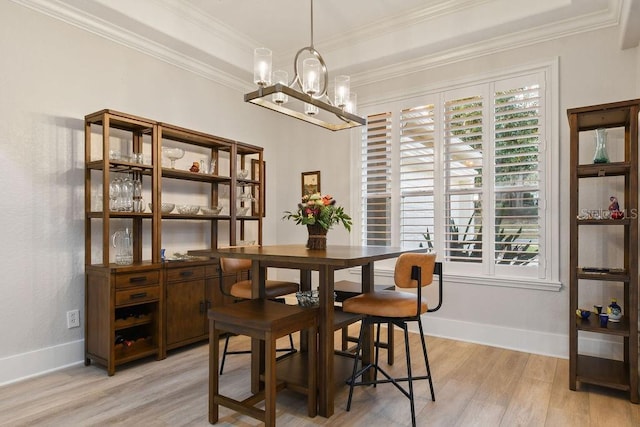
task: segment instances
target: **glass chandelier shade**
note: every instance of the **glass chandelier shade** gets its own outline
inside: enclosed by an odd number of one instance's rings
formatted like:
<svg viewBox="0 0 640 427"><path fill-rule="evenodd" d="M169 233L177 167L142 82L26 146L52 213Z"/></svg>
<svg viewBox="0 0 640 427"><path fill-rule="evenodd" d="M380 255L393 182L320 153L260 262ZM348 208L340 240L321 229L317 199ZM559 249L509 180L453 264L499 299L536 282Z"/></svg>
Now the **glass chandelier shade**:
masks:
<svg viewBox="0 0 640 427"><path fill-rule="evenodd" d="M303 75L302 80L304 93L312 96L318 93L320 89L320 62L315 58L308 58L303 60Z"/></svg>
<svg viewBox="0 0 640 427"><path fill-rule="evenodd" d="M349 99L350 93L350 77L345 75L340 75L335 77L335 91L334 102L337 107L344 108L347 104Z"/></svg>
<svg viewBox="0 0 640 427"><path fill-rule="evenodd" d="M273 72L273 83L276 84L288 85L288 72L283 70L278 70ZM288 102L288 96L281 92L277 92L272 95L272 101L277 104L284 104Z"/></svg>
<svg viewBox="0 0 640 427"><path fill-rule="evenodd" d="M272 62L272 53L270 49L266 48L256 48L254 51L254 83L261 87L269 86L271 84Z"/></svg>

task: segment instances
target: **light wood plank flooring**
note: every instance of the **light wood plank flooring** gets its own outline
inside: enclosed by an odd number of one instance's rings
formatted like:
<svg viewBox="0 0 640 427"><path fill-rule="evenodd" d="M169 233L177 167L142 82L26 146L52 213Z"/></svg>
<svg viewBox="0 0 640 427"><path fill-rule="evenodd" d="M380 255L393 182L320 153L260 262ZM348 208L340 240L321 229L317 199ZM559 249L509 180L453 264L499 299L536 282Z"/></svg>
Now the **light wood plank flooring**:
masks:
<svg viewBox="0 0 640 427"><path fill-rule="evenodd" d="M584 385L579 393L568 390L568 361L440 338L426 337L436 394L436 403L429 400L427 381L416 382L416 406L418 426L617 426L640 426L640 405L631 405L625 393ZM207 426L208 345L203 344L172 352L164 361L149 360L120 367L112 378L101 367L80 365L0 388L0 426ZM326 425L355 426L410 426L409 402L390 384L373 387L356 387L351 412L345 411L348 389L343 386L337 393L334 415L329 420L319 416L313 419L307 418L305 398L286 389L277 396L277 424L284 427ZM240 397L247 394L249 383L247 354L228 357L225 373L221 378L223 392ZM222 407L220 426L253 426L261 423ZM402 333L396 332L396 362L389 372L405 372ZM412 336L414 375L425 371L419 362L420 352L417 336ZM234 337L231 345L236 348L248 346L248 338Z"/></svg>

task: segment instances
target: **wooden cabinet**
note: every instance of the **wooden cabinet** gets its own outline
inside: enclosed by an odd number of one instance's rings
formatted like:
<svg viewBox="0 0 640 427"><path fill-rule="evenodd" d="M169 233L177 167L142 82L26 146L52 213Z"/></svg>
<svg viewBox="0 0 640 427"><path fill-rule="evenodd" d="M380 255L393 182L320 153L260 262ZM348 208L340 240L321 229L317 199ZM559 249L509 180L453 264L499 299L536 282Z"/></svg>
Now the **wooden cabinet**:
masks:
<svg viewBox="0 0 640 427"><path fill-rule="evenodd" d="M570 389L576 390L579 382L628 391L631 402L638 403L638 156L638 116L640 109L640 99L572 109L568 110L571 149L570 206L570 347ZM593 313L588 319L581 319L575 314L578 308L590 309L594 301L584 295L600 295L606 299L604 289L614 290L622 296L623 317L618 323L608 322L605 327L600 325L597 314ZM594 133L601 127L616 133L615 141L609 141L609 149L619 153L618 157L604 163L593 163ZM612 357L604 357L585 350L587 342L593 337L593 333L604 342L617 343L622 351L622 360ZM623 219L614 219L607 213L609 195L620 190L620 205L625 215ZM591 194L603 194L605 199L597 206L585 204ZM616 252L615 256L602 249L609 247ZM598 302L606 307L608 300Z"/></svg>
<svg viewBox="0 0 640 427"><path fill-rule="evenodd" d="M209 306L224 303L225 298L220 292L217 260L188 257L183 261L174 261L174 254L167 250L167 261L161 256L165 244L190 245L184 252L210 249L252 241L257 244L262 244L262 219L264 211L264 165L262 148L184 128L111 110L102 110L85 116L85 263L86 267L85 344L85 363L96 362L106 366L110 376L117 365L151 355L162 358L167 350L207 338L206 310ZM114 233L125 231L130 234L133 243L131 253L132 265L118 265L113 240ZM121 200L124 180L136 183L136 193ZM194 205L198 212L178 212L179 205ZM176 150L181 154L172 161L167 156L167 148ZM200 210L222 205L222 212ZM175 204L175 209L163 212L162 205ZM202 170L190 167L204 165Z"/></svg>
<svg viewBox="0 0 640 427"><path fill-rule="evenodd" d="M162 314L161 269L159 264L141 264L134 266L111 268L100 266L86 266L86 303L85 307L86 317L85 327L87 331L85 341L85 361L87 365L93 360L105 366L109 375L113 375L116 366L137 359L155 355L157 359L161 359L164 346Z"/></svg>

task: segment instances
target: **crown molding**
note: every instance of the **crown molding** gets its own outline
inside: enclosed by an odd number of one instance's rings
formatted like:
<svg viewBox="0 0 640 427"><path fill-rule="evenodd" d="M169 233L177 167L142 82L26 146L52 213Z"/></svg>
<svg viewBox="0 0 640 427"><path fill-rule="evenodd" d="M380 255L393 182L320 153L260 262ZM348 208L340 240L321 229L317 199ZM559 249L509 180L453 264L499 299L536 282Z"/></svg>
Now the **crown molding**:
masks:
<svg viewBox="0 0 640 427"><path fill-rule="evenodd" d="M619 10L620 2L615 0L616 7L609 9L609 13L605 14L599 12L569 19L551 24L504 35L457 47L429 55L421 56L387 66L378 67L362 72L351 74L352 87L375 84L386 80L399 78L431 69L506 51L525 47L589 32L617 26L619 22ZM358 100L361 105L365 100Z"/></svg>
<svg viewBox="0 0 640 427"><path fill-rule="evenodd" d="M79 9L64 1L56 0L11 0L16 3L94 34L145 54L240 92L246 90L247 84L234 73L225 71L220 68L196 59L124 28ZM164 4L176 3L163 0ZM193 19L197 20L197 15Z"/></svg>

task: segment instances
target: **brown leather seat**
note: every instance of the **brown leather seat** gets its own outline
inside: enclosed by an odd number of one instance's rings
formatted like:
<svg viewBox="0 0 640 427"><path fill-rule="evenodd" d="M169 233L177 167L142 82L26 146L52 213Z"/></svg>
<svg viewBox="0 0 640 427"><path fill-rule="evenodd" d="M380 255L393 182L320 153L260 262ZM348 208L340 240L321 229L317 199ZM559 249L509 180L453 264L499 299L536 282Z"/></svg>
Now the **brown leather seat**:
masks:
<svg viewBox="0 0 640 427"><path fill-rule="evenodd" d="M286 281L266 280L265 287L266 299L273 299L297 292L300 289L298 283ZM250 270L251 266L251 260L247 259L229 258L220 258L221 271L224 273L238 273L244 271ZM252 299L252 287L251 280L242 280L233 284L229 290L229 294L237 298L246 299Z"/></svg>
<svg viewBox="0 0 640 427"><path fill-rule="evenodd" d="M384 290L375 292L362 294L348 299L343 303L343 309L348 312L387 317L408 317L416 314L416 295L405 292ZM427 312L427 303L422 300L420 314Z"/></svg>
<svg viewBox="0 0 640 427"><path fill-rule="evenodd" d="M403 253L397 260L394 272L394 279L396 287L405 289L412 288L417 290L416 294L400 291L394 291L384 290L365 293L346 299L343 303L343 311L366 315L363 319L357 346L352 375L347 381L350 386L347 411L350 410L354 387L358 385L373 385L392 382L411 402L411 414L413 427L415 424L415 411L413 387L413 380L428 379L432 398L435 402L435 397L420 314L439 309L442 301L442 295L440 295L440 302L434 310L428 310L427 302L422 300L422 287L432 283L434 270L436 262L436 253ZM378 331L377 336L379 341L380 323L390 323L404 330L407 371L407 378L394 378L378 366L378 351L376 347L375 362L362 367L357 370L364 331L372 325L378 325ZM414 321L418 323L426 370L426 376L414 376L412 373L407 322ZM374 369L374 381L361 380L356 382L357 378L362 376L370 369ZM408 391L401 386L399 382L408 382ZM376 378L379 372L386 378L382 379Z"/></svg>
<svg viewBox="0 0 640 427"><path fill-rule="evenodd" d="M271 280L267 280L265 286L265 294L267 299L272 299L297 292L299 288L298 284L293 282ZM230 294L236 298L247 299L252 299L251 295L252 293L252 285L250 279L234 283L230 289Z"/></svg>

